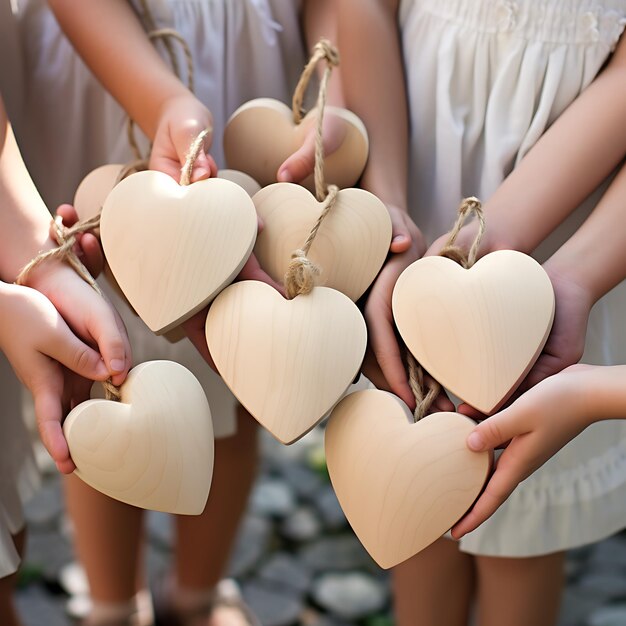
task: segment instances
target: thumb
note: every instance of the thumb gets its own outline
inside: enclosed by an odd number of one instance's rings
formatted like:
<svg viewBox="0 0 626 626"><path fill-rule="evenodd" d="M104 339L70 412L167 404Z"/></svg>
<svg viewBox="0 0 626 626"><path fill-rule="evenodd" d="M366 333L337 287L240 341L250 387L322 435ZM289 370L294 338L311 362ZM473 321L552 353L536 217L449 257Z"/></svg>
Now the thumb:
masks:
<svg viewBox="0 0 626 626"><path fill-rule="evenodd" d="M278 182L290 182L299 183L313 173L315 165L315 136L314 132L309 132L302 146L282 163L278 170L277 177Z"/></svg>
<svg viewBox="0 0 626 626"><path fill-rule="evenodd" d="M392 222L392 239L390 247L390 251L394 253L402 253L410 248L412 239L404 216L400 210L391 210L389 214Z"/></svg>
<svg viewBox="0 0 626 626"><path fill-rule="evenodd" d="M520 428L520 416L515 404L499 413L486 419L480 424L468 435L467 442L468 448L476 452L493 449L503 444L527 430Z"/></svg>

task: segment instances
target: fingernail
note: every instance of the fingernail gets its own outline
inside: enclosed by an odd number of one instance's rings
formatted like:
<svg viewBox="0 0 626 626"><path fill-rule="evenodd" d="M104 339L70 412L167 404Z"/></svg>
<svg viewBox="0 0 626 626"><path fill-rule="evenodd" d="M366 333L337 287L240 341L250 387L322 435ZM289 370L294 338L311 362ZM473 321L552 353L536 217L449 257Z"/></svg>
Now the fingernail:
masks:
<svg viewBox="0 0 626 626"><path fill-rule="evenodd" d="M110 371L114 373L119 373L124 371L125 367L125 361L121 359L112 359L110 362Z"/></svg>
<svg viewBox="0 0 626 626"><path fill-rule="evenodd" d="M393 238L393 242L400 242L404 240L405 240L406 236L404 235L397 235Z"/></svg>
<svg viewBox="0 0 626 626"><path fill-rule="evenodd" d="M482 437L479 433L474 431L468 436L467 441L467 445L471 450L476 451L481 451L484 446L484 442Z"/></svg>
<svg viewBox="0 0 626 626"><path fill-rule="evenodd" d="M292 178L290 173L288 169L286 168L281 170L280 170L278 174L278 180L281 182L292 182Z"/></svg>

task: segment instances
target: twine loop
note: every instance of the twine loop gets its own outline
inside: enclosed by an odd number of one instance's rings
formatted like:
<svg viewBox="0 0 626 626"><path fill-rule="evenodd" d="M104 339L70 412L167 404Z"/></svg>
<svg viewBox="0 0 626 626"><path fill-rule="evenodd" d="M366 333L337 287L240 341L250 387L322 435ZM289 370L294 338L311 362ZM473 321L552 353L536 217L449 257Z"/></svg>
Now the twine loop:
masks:
<svg viewBox="0 0 626 626"><path fill-rule="evenodd" d="M321 273L321 269L307 257L312 244L316 237L322 223L335 204L340 190L336 185L326 185L324 171L323 120L327 97L328 85L332 69L339 64L339 52L327 39L322 39L314 48L312 56L304 69L295 91L293 99L293 112L295 124L300 123L304 114L302 104L305 92L317 63L323 59L327 62L318 92L315 144L315 162L314 177L317 201L322 203L320 215L310 232L303 246L293 252L284 279L286 292L289 299L310 293Z"/></svg>
<svg viewBox="0 0 626 626"><path fill-rule="evenodd" d="M458 210L458 216L446 243L438 254L457 262L468 270L475 263L479 247L486 229L486 225L481 203L476 197L469 197L462 200ZM407 359L409 374L409 384L416 401L416 408L414 412L414 421L419 421L428 413L441 390L441 385L431 377L427 378L423 369L412 354L407 349ZM461 229L467 220L472 214L476 216L478 223L478 230L468 254L455 243Z"/></svg>
<svg viewBox="0 0 626 626"><path fill-rule="evenodd" d="M439 253L439 255L449 258L463 266L465 269L469 269L476 261L479 247L486 229L486 225L481 203L476 197L469 197L462 200L458 210L458 216L453 228L446 243ZM468 254L461 248L455 245L456 240L462 228L466 221L472 214L475 215L478 221L478 230Z"/></svg>

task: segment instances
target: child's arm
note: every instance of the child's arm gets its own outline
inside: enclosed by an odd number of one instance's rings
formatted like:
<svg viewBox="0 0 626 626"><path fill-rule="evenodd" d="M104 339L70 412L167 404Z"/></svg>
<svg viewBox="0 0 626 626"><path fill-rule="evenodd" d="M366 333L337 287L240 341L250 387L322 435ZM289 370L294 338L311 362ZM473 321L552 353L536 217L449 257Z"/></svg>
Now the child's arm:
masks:
<svg viewBox="0 0 626 626"><path fill-rule="evenodd" d="M488 227L479 253L483 254L500 249L512 249L530 253L605 179L624 157L626 148L626 37L622 37L614 54L607 66L589 86L552 125L483 206ZM469 249L476 232L476 224L463 228L457 240L457 244ZM446 235L432 245L426 254L437 254L446 239Z"/></svg>
<svg viewBox="0 0 626 626"><path fill-rule="evenodd" d="M597 301L626 278L626 170L624 165L603 196L595 209L575 234L549 259L544 263L544 267L551 279L556 295L556 313L552 331L540 357L525 381L525 387L531 386L570 365L579 361L583 354L588 319L592 307Z"/></svg>
<svg viewBox="0 0 626 626"><path fill-rule="evenodd" d="M138 18L126 0L87 0L80 3L80 11L73 0L50 0L49 3L64 31L93 73L153 142L150 167L166 173L178 180L189 146L201 131L212 128L212 117L210 112L182 83L161 58L148 38ZM203 153L197 159L192 176L192 181L208 177L217 171L213 158ZM211 142L210 136L206 141L207 150Z"/></svg>
<svg viewBox="0 0 626 626"><path fill-rule="evenodd" d="M626 418L626 365L607 367L583 365L574 365L559 373L544 380L516 400L511 406L488 418L475 428L468 438L468 447L475 451L492 449L510 442L498 460L496 468L485 489L468 514L453 527L452 534L457 539L474 529L491 516L508 497L521 481L542 465L567 443L592 423L604 419Z"/></svg>
<svg viewBox="0 0 626 626"><path fill-rule="evenodd" d="M342 58L342 86L347 106L362 119L368 131L370 140L369 160L362 179L362 186L378 196L388 207L392 221L393 229L390 257L373 286L365 310L371 344L378 363L392 391L398 395L411 407L415 402L409 387L400 349L395 335L391 306L391 296L394 284L402 271L425 252L425 243L422 234L409 217L407 205L408 118L402 59L397 20L398 0L338 0L339 42Z"/></svg>

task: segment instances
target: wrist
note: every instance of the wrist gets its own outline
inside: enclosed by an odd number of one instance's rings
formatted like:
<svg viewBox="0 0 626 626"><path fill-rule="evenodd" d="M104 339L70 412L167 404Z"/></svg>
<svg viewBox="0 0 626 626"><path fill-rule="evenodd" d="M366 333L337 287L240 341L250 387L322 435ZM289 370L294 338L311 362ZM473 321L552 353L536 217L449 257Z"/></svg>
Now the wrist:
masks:
<svg viewBox="0 0 626 626"><path fill-rule="evenodd" d="M581 269L581 264L562 257L557 253L548 259L543 265L543 267L553 284L566 284L571 290L575 290L578 298L585 303L589 311L602 294L597 294L592 281L590 281L586 275Z"/></svg>

